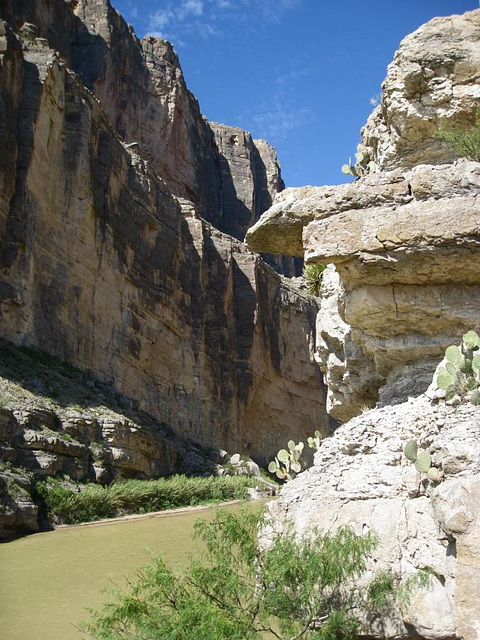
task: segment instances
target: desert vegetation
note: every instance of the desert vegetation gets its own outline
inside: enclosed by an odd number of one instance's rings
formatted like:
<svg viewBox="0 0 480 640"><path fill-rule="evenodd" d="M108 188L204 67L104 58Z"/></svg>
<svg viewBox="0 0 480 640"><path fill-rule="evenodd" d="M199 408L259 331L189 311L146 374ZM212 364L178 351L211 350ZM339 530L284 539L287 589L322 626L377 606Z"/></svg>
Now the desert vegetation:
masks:
<svg viewBox="0 0 480 640"><path fill-rule="evenodd" d="M429 576L428 572L419 573L407 586L399 587L391 573L379 572L370 579L364 577L368 559L378 542L374 533L357 536L348 526L328 535L314 530L310 536L299 540L288 526L276 535L268 548L258 545L258 533L265 524L265 515L243 510L239 515L219 509L213 522L197 521L194 534L203 541L206 550L202 561L192 561L188 570L180 575L170 570L166 561L161 558L142 570L127 594L118 592L117 599L95 614L86 629L93 638L107 640L158 638L165 640L252 640L256 638L275 638L279 640L354 639L375 616L406 600L416 585L425 584Z"/></svg>
<svg viewBox="0 0 480 640"><path fill-rule="evenodd" d="M56 479L50 478L37 484L37 490L44 500L50 518L58 523L72 524L136 513L145 513L174 508L246 498L246 489L255 485L255 479L247 476L191 477L178 475L154 480L139 480L133 479L116 482L106 486L91 483L81 488Z"/></svg>
<svg viewBox="0 0 480 640"><path fill-rule="evenodd" d="M461 157L476 161L480 161L480 108L475 111L475 120L474 124L466 129L461 128L457 125L451 124L444 124L440 126L436 133L436 137L445 142L447 146Z"/></svg>

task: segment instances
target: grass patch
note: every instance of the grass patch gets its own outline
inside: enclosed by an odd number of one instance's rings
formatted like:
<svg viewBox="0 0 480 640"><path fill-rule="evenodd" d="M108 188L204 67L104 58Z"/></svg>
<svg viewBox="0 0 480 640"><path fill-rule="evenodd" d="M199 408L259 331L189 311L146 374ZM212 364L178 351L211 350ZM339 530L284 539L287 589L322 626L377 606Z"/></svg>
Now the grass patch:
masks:
<svg viewBox="0 0 480 640"><path fill-rule="evenodd" d="M475 111L475 120L474 124L465 130L453 124L445 124L440 126L436 133L436 137L444 141L448 147L461 157L478 162L480 161L480 108Z"/></svg>
<svg viewBox="0 0 480 640"><path fill-rule="evenodd" d="M255 485L255 478L243 476L230 476L198 478L179 475L155 480L124 480L105 487L97 484L89 484L82 490L67 487L58 480L50 479L37 483L37 490L44 500L50 517L59 523L74 524L130 514L146 513L168 509L236 499L246 499L246 489Z"/></svg>

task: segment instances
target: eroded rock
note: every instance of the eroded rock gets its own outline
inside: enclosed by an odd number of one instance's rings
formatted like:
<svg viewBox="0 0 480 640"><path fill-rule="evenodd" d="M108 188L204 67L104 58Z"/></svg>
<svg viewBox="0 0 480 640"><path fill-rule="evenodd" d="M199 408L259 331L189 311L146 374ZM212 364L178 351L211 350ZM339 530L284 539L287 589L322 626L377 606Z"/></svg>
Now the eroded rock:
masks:
<svg viewBox="0 0 480 640"><path fill-rule="evenodd" d="M385 635L397 638L417 637L442 639L461 638L472 640L478 637L478 605L475 586L480 578L478 532L480 477L480 457L477 443L480 436L480 409L469 405L454 409L432 404L423 396L411 402L369 411L338 428L333 436L324 440L315 456L315 465L283 488L277 501L270 503L271 527L277 531L288 519L302 535L316 525L323 531L333 530L344 524L352 526L358 535L374 529L380 537L380 544L374 554L374 563L368 569L390 568L397 576L406 579L425 567L431 567L435 573L428 588L416 592L410 607L401 616L389 620ZM421 448L431 452L433 464L445 472L445 479L437 484L426 480L403 455L403 446L414 437Z"/></svg>
<svg viewBox="0 0 480 640"><path fill-rule="evenodd" d="M372 157L382 170L398 167L411 167L420 163L435 164L454 161L458 156L441 141L434 136L439 124L450 123L464 128L473 125L480 96L480 51L478 44L480 37L480 11L476 10L460 15L433 19L405 38L400 45L383 83L381 103L373 112L362 131L362 141L370 150Z"/></svg>

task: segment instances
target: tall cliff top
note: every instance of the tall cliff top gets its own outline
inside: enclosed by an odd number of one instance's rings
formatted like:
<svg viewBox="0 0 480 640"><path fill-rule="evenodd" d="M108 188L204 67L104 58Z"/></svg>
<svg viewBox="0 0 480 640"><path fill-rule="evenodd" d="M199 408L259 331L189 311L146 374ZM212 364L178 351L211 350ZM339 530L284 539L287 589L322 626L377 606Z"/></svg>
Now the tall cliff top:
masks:
<svg viewBox="0 0 480 640"><path fill-rule="evenodd" d="M439 125L448 122L463 125L473 124L476 109L480 100L480 9L463 14L433 19L405 38L401 43L392 63L388 66L387 75L382 85L382 96L380 105L373 111L362 131L362 141L370 150L373 158L380 168L386 170L398 167L411 167L417 164L434 164L453 161L458 157L434 136Z"/></svg>

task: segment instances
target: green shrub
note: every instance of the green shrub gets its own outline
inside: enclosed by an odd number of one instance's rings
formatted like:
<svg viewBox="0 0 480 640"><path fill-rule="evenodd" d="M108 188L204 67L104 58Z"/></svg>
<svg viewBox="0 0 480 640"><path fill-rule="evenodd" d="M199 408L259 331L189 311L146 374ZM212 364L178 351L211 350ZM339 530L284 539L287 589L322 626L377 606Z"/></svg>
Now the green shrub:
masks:
<svg viewBox="0 0 480 640"><path fill-rule="evenodd" d="M342 528L333 534L321 534L315 530L310 537L298 540L291 529L276 537L268 550L259 548L256 534L265 521L262 515L244 511L239 515L219 509L213 522L197 521L194 534L204 541L206 549L202 562L192 561L189 570L182 575L172 572L161 558L142 570L129 593L118 592L117 599L93 615L92 622L84 628L93 638L105 640L131 639L194 640L251 640L255 638L275 637L279 640L291 638L334 640L357 638L363 627L362 619L366 621L398 604L398 596L407 597L413 586L397 589L392 576L387 573L379 573L359 584L359 578L364 576L368 557L378 544L375 535L356 536L350 528Z"/></svg>
<svg viewBox="0 0 480 640"><path fill-rule="evenodd" d="M50 479L37 483L37 491L44 499L50 517L61 523L73 524L135 513L144 513L178 507L198 505L202 503L246 498L246 488L255 485L255 479L244 476L234 476L197 478L182 476L174 476L169 478L162 478L155 480L126 480L117 482L105 487L97 484L88 484L84 489L70 488L58 480Z"/></svg>
<svg viewBox="0 0 480 640"><path fill-rule="evenodd" d="M444 141L448 147L456 153L459 157L463 157L478 162L480 161L480 107L475 114L475 121L474 125L464 130L452 124L445 124L440 126L436 133L436 137Z"/></svg>
<svg viewBox="0 0 480 640"><path fill-rule="evenodd" d="M320 295L320 290L323 273L327 266L323 264L309 264L304 266L303 273L303 277L306 283L308 290L311 295L318 296Z"/></svg>

